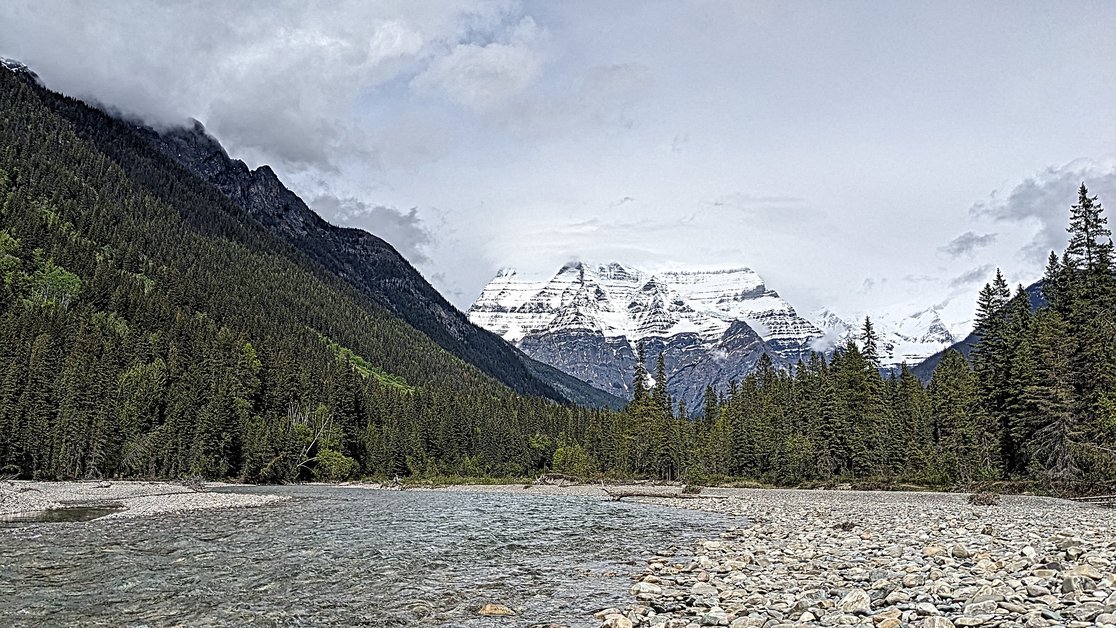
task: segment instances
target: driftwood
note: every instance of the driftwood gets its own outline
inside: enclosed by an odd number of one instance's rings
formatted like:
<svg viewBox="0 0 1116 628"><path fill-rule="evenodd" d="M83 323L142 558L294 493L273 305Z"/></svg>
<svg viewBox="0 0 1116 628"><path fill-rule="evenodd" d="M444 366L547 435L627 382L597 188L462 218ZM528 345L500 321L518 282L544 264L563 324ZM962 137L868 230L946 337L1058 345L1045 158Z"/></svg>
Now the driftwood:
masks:
<svg viewBox="0 0 1116 628"><path fill-rule="evenodd" d="M626 497L653 498L676 499L726 499L728 496L716 495L708 495L681 493L670 492L672 493L649 491L617 490L605 489L605 493L610 497L612 501L619 501Z"/></svg>
<svg viewBox="0 0 1116 628"><path fill-rule="evenodd" d="M1116 495L1102 495L1098 496L1092 496L1071 498L1071 500L1076 502L1104 506L1116 506Z"/></svg>
<svg viewBox="0 0 1116 628"><path fill-rule="evenodd" d="M586 483L581 477L558 473L549 473L539 476L533 483L534 486L551 486L566 487L580 485Z"/></svg>

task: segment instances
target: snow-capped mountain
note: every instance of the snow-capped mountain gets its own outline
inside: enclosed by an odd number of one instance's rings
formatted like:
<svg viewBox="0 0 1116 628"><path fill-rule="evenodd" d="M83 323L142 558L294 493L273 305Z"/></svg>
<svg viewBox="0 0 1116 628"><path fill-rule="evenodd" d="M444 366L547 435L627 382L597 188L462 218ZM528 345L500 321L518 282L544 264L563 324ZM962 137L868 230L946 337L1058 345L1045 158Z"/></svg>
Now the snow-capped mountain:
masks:
<svg viewBox="0 0 1116 628"><path fill-rule="evenodd" d="M724 385L749 373L761 355L768 353L777 364L788 365L810 352L813 341L823 332L801 316L748 267L711 271L678 271L651 273L615 262L596 265L571 261L546 281L522 280L514 270L504 269L487 285L469 311L470 320L516 344L528 354L614 394L627 397L635 357L634 346L640 340L646 344L649 357L664 352L670 392L694 409L706 384Z"/></svg>
<svg viewBox="0 0 1116 628"><path fill-rule="evenodd" d="M881 368L894 370L904 363L913 366L954 343L958 338L943 319L940 311L934 307L917 309L911 313L912 306L899 306L869 315L880 339L879 348ZM810 317L815 326L823 330L826 335L816 343L819 349L831 349L845 343L851 337L859 342L865 315L841 316L826 307L811 313Z"/></svg>

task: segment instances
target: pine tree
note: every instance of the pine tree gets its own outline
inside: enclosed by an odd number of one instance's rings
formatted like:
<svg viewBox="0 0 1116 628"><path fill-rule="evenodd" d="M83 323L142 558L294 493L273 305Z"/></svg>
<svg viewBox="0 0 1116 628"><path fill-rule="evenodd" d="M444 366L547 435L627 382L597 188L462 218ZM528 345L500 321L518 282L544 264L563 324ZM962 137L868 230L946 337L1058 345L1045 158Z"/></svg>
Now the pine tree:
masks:
<svg viewBox="0 0 1116 628"><path fill-rule="evenodd" d="M647 396L647 382L646 359L645 343L641 340L637 343L636 360L632 386L633 396L633 402L640 402Z"/></svg>
<svg viewBox="0 0 1116 628"><path fill-rule="evenodd" d="M1057 312L1045 311L1035 317L1028 349L1032 351L1031 367L1034 373L1022 392L1021 409L1023 416L1034 436L1032 443L1034 459L1041 465L1041 471L1057 483L1075 480L1080 474L1076 450L1081 436L1073 409L1074 392L1070 382L1070 365L1067 351L1067 327Z"/></svg>
<svg viewBox="0 0 1116 628"><path fill-rule="evenodd" d="M657 358L655 376L655 384L652 394L652 400L658 413L665 416L672 416L672 403L667 388L667 379L665 363L665 358L663 352L659 352Z"/></svg>
<svg viewBox="0 0 1116 628"><path fill-rule="evenodd" d="M929 388L932 417L932 426L937 452L937 468L941 474L939 482L964 482L997 478L998 465L995 431L981 404L974 374L963 356L955 350L948 350L934 372Z"/></svg>
<svg viewBox="0 0 1116 628"><path fill-rule="evenodd" d="M1043 296L1050 307L1064 316L1068 313L1069 297L1069 285L1070 279L1067 275L1071 269L1063 265L1055 252L1051 251L1044 273L1042 285Z"/></svg>
<svg viewBox="0 0 1116 628"><path fill-rule="evenodd" d="M870 317L866 316L861 331L861 353L865 359L870 364L876 368L880 368L879 347L878 349L879 338L871 321Z"/></svg>
<svg viewBox="0 0 1116 628"><path fill-rule="evenodd" d="M1079 202L1071 207L1070 224L1067 230L1071 235L1066 252L1074 264L1074 268L1083 273L1084 291L1082 297L1088 299L1094 299L1101 296L1101 292L1109 288L1112 280L1113 262L1113 244L1111 240L1111 232L1107 227L1107 219L1103 214L1103 209L1096 196L1090 197L1083 182L1079 189Z"/></svg>
<svg viewBox="0 0 1116 628"><path fill-rule="evenodd" d="M705 425L710 425L716 422L718 418L719 408L718 397L712 385L706 384L703 397L703 420Z"/></svg>

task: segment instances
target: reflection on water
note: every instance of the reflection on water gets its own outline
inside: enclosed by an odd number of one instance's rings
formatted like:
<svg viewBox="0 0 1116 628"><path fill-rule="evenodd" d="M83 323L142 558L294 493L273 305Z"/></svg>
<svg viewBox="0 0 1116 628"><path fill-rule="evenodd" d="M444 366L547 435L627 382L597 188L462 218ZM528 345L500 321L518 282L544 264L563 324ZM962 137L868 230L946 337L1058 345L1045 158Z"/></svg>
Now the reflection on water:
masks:
<svg viewBox="0 0 1116 628"><path fill-rule="evenodd" d="M90 521L123 510L122 505L102 504L101 505L79 506L70 506L38 511L33 511L10 515L0 515L0 524L53 523L82 522Z"/></svg>
<svg viewBox="0 0 1116 628"><path fill-rule="evenodd" d="M569 626L596 626L590 612L626 602L630 576L644 565L639 552L687 543L725 527L724 519L710 514L593 499L545 496L368 490L311 486L233 489L288 494L297 499L257 509L215 511L150 519L93 521L62 526L35 524L0 530L0 625L204 625L529 626L551 622ZM480 618L475 611L487 602L506 604L520 612L515 618Z"/></svg>

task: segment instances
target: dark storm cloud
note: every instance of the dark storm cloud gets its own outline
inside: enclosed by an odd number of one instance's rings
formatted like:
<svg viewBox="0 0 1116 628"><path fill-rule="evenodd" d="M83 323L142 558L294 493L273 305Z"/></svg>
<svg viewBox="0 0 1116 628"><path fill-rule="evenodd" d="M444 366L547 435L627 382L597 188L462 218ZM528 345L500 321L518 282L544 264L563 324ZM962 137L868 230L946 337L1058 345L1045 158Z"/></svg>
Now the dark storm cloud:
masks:
<svg viewBox="0 0 1116 628"><path fill-rule="evenodd" d="M352 197L340 198L330 194L322 194L313 199L310 204L314 211L332 222L363 229L389 242L406 258L414 264L424 264L429 262L428 248L434 243L434 236L418 214L417 207L406 211L380 205L371 205Z"/></svg>
<svg viewBox="0 0 1116 628"><path fill-rule="evenodd" d="M1022 223L1035 222L1040 230L1019 252L1030 261L1042 263L1051 250L1061 251L1066 245L1069 209L1077 200L1079 186L1084 182L1091 195L1098 195L1102 206L1106 201L1111 205L1116 205L1116 164L1079 160L1058 168L1050 168L1024 180L1005 194L994 192L988 200L974 205L969 211L975 218L990 218L997 221Z"/></svg>
<svg viewBox="0 0 1116 628"><path fill-rule="evenodd" d="M994 266L989 264L978 267L965 272L958 276L951 279L949 283L950 287L955 288L961 288L976 283L989 280L994 270Z"/></svg>
<svg viewBox="0 0 1116 628"><path fill-rule="evenodd" d="M254 162L283 166L286 171L316 170L334 173L347 161L374 158L365 124L353 114L362 97L398 77L427 72L474 49L490 55L469 60L486 87L500 95L522 84L524 71L516 63L526 56L527 45L506 44L497 50L505 56L492 55L490 47L471 44L464 37L493 38L505 27L505 20L519 21L504 4L453 0L425 6L404 2L332 2L327 11L314 4L288 1L200 2L154 2L132 0L104 3L38 1L0 3L0 54L16 57L32 66L49 86L162 126L182 124L190 118L199 118L234 154ZM450 83L431 79L431 90L453 94L475 88L468 75Z"/></svg>
<svg viewBox="0 0 1116 628"><path fill-rule="evenodd" d="M956 258L965 255L970 255L977 250L985 247L995 242L997 238L997 234L993 233L989 234L978 234L972 231L970 231L956 237L940 249L952 258Z"/></svg>

